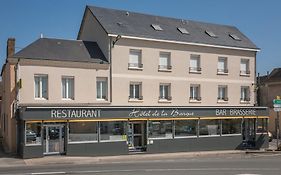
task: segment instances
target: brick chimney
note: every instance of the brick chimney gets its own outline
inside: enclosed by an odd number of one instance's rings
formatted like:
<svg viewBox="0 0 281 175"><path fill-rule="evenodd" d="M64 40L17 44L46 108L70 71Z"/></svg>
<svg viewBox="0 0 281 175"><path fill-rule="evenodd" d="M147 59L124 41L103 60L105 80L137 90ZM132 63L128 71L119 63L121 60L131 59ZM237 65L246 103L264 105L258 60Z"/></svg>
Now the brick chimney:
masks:
<svg viewBox="0 0 281 175"><path fill-rule="evenodd" d="M10 56L14 55L15 51L15 38L8 38L7 43L7 51L6 49L7 55L6 54L7 58L12 57Z"/></svg>

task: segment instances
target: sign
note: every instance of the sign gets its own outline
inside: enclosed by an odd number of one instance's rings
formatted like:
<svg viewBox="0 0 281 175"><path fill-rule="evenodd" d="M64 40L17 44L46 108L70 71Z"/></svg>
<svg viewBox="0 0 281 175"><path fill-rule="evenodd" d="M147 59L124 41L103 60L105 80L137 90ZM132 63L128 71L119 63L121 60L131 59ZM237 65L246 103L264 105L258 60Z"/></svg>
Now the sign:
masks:
<svg viewBox="0 0 281 175"><path fill-rule="evenodd" d="M274 99L273 102L273 104L280 104L281 106L281 99Z"/></svg>
<svg viewBox="0 0 281 175"><path fill-rule="evenodd" d="M280 112L281 111L281 107L277 108L274 108L275 113L276 112Z"/></svg>
<svg viewBox="0 0 281 175"><path fill-rule="evenodd" d="M153 118L185 118L198 117L202 118L207 117L235 117L258 116L268 116L268 108L264 107L113 107L105 107L95 106L93 107L56 107L54 108L50 107L21 107L19 111L19 119L24 120L55 120L59 119L68 120L99 119L129 119L142 118L146 119Z"/></svg>
<svg viewBox="0 0 281 175"><path fill-rule="evenodd" d="M281 108L281 104L273 104L273 107L276 108Z"/></svg>

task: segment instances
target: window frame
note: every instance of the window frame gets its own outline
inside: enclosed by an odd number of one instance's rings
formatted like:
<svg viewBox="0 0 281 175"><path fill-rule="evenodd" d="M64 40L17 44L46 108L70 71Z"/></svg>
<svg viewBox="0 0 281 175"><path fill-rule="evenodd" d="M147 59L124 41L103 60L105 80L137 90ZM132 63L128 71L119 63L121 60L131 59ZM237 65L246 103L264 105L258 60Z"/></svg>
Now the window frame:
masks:
<svg viewBox="0 0 281 175"><path fill-rule="evenodd" d="M172 68L171 63L171 53L169 52L160 52L159 54L159 58L158 71L168 71L170 72ZM163 58L167 59L167 64L165 65L161 65L161 58Z"/></svg>
<svg viewBox="0 0 281 175"><path fill-rule="evenodd" d="M251 93L250 92L250 87L248 86L241 86L240 91L240 102L242 103L246 103L250 102L251 98L250 97ZM245 95L242 95L243 94Z"/></svg>
<svg viewBox="0 0 281 175"><path fill-rule="evenodd" d="M202 69L201 68L201 55L197 54L192 54L190 55L189 66L189 73L201 73ZM196 61L196 67L193 67L192 64L192 60L195 61Z"/></svg>
<svg viewBox="0 0 281 175"><path fill-rule="evenodd" d="M96 80L96 100L105 101L109 100L108 99L108 78L106 77L97 77ZM103 83L105 83L105 96L103 96ZM100 83L100 92L99 92L98 91L98 83ZM98 98L98 95L100 95L101 98ZM101 94L97 94L99 93L100 93Z"/></svg>
<svg viewBox="0 0 281 175"><path fill-rule="evenodd" d="M218 85L218 99L217 97L219 103L220 102L228 102L229 98L228 100L228 86L226 85ZM222 90L224 89L224 92L222 92L220 91ZM223 96L221 98L221 95ZM223 94L224 93L224 95L222 95Z"/></svg>
<svg viewBox="0 0 281 175"><path fill-rule="evenodd" d="M226 57L218 57L217 73L219 75L227 75L228 73L228 58ZM220 63L223 63L223 69L220 68Z"/></svg>
<svg viewBox="0 0 281 175"><path fill-rule="evenodd" d="M200 84L191 84L190 87L190 96L189 98L190 102L196 102L201 101L201 89ZM197 93L196 91L197 88Z"/></svg>
<svg viewBox="0 0 281 175"><path fill-rule="evenodd" d="M170 101L172 100L171 93L171 83L160 83L159 88L159 101ZM167 98L166 96L165 87L167 87L167 92L168 90L167 94ZM161 90L163 90L162 93L161 95Z"/></svg>
<svg viewBox="0 0 281 175"><path fill-rule="evenodd" d="M34 96L35 100L48 100L49 92L49 81L48 74L35 74L34 77ZM43 78L46 78L46 97L43 97ZM36 78L39 78L39 90L38 88L39 93L39 97L36 97Z"/></svg>
<svg viewBox="0 0 281 175"><path fill-rule="evenodd" d="M74 100L75 98L75 77L73 76L62 76L61 81L61 86L62 90L61 88L62 98L64 100ZM66 87L65 91L66 89L65 95L66 93L66 97L64 97L63 88L64 87L63 82L64 84L63 80L65 79L66 80L65 83L66 81L65 87ZM72 92L69 89L69 85L71 85L71 81L68 80L73 80L73 84L72 91L73 94L68 94ZM72 97L69 96L73 95L72 96Z"/></svg>
<svg viewBox="0 0 281 175"><path fill-rule="evenodd" d="M143 100L142 91L142 82L130 82L129 87L129 100ZM136 94L136 86L139 86L139 94ZM133 88L133 96L131 96L131 85Z"/></svg>
<svg viewBox="0 0 281 175"><path fill-rule="evenodd" d="M141 70L143 69L142 58L142 50L140 49L129 49L129 54L128 69L131 70ZM131 55L137 55L138 57L138 62L136 63L131 63Z"/></svg>
<svg viewBox="0 0 281 175"><path fill-rule="evenodd" d="M241 58L240 63L240 76L250 76L250 60L249 59ZM242 70L241 68L243 63L244 64L246 65L246 70Z"/></svg>

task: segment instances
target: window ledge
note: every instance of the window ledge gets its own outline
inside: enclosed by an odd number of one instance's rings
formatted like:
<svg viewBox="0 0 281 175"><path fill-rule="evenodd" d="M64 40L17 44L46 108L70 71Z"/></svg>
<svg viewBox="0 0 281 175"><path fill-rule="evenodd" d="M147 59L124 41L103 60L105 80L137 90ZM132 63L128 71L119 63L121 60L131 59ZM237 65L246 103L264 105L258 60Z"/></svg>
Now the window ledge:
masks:
<svg viewBox="0 0 281 175"><path fill-rule="evenodd" d="M137 70L142 71L143 69L144 68L136 67L128 67L128 70Z"/></svg>
<svg viewBox="0 0 281 175"><path fill-rule="evenodd" d="M128 102L143 102L145 100L135 99L129 99Z"/></svg>
<svg viewBox="0 0 281 175"><path fill-rule="evenodd" d="M217 72L217 75L229 75L229 73L221 72Z"/></svg>
<svg viewBox="0 0 281 175"><path fill-rule="evenodd" d="M250 104L250 101L245 101L241 100L240 103L241 104Z"/></svg>
<svg viewBox="0 0 281 175"><path fill-rule="evenodd" d="M173 101L165 99L161 99L157 101L160 103L171 103Z"/></svg>
<svg viewBox="0 0 281 175"><path fill-rule="evenodd" d="M240 76L246 77L250 77L250 74L241 74L240 72Z"/></svg>
<svg viewBox="0 0 281 175"><path fill-rule="evenodd" d="M201 74L203 72L199 71L189 70L189 73L196 74Z"/></svg>
<svg viewBox="0 0 281 175"><path fill-rule="evenodd" d="M228 101L222 100L218 100L217 103L225 104L229 102Z"/></svg>
<svg viewBox="0 0 281 175"><path fill-rule="evenodd" d="M192 99L188 101L191 103L201 103L201 100L194 100Z"/></svg>
<svg viewBox="0 0 281 175"><path fill-rule="evenodd" d="M45 100L49 100L46 98L35 98L35 100L40 100L44 101Z"/></svg>
<svg viewBox="0 0 281 175"><path fill-rule="evenodd" d="M172 70L170 69L158 69L158 72L172 72Z"/></svg>
<svg viewBox="0 0 281 175"><path fill-rule="evenodd" d="M105 104L109 104L111 103L107 100L97 99L96 100L97 103Z"/></svg>
<svg viewBox="0 0 281 175"><path fill-rule="evenodd" d="M62 98L62 100L69 101L73 101L75 99L67 98Z"/></svg>

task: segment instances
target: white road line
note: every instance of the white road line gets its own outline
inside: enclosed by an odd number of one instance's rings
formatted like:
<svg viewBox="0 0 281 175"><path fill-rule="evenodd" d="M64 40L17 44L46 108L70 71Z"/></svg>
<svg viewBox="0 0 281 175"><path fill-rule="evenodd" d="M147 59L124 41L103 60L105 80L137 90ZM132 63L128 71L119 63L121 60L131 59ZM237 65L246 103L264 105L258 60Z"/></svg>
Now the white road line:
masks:
<svg viewBox="0 0 281 175"><path fill-rule="evenodd" d="M66 174L66 172L38 172L36 173L31 173L31 175L46 175L59 174Z"/></svg>

